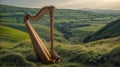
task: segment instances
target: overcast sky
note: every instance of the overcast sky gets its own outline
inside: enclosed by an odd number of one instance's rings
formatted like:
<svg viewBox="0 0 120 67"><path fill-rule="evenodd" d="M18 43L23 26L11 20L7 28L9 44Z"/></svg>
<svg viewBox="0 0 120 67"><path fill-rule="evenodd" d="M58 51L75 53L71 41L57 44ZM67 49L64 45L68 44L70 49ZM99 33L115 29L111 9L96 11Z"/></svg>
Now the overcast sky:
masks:
<svg viewBox="0 0 120 67"><path fill-rule="evenodd" d="M85 8L100 9L119 9L120 11L120 0L0 0L0 4L12 5L16 6L27 7L36 8L40 8L47 5L53 5L57 8L68 9L78 9Z"/></svg>

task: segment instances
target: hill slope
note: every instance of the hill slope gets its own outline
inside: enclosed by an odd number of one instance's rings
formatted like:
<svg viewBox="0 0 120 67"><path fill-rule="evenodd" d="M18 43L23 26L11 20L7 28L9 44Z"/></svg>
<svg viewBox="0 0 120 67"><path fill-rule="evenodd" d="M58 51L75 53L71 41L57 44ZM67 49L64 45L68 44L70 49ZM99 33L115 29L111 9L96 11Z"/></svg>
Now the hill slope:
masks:
<svg viewBox="0 0 120 67"><path fill-rule="evenodd" d="M97 13L89 11L78 10L66 9L55 9L55 28L58 33L57 32L57 36L55 33L55 40L59 41L60 42L65 42L63 41L67 42L68 41L72 43L82 43L84 38L88 35L93 33L100 28L103 27L103 26L111 21L118 19L120 16L120 14L117 14L116 16L116 12L111 12L113 13L106 11L109 13L105 14L103 10L103 13ZM11 27L17 29L15 28L22 30L22 31L26 31L24 24L24 23L23 19L26 14L34 15L41 9L37 8L30 8L18 7L6 5L0 5L0 24ZM49 21L49 17L43 16L45 17L41 17L43 18L38 22L32 24L38 24L43 25L41 26L45 28L48 28L50 24ZM47 35L44 35L43 39L47 40L46 39L46 37L49 35L45 34ZM95 29L84 30L86 29L90 28L90 27ZM46 29L48 33L49 30ZM37 27L37 28L41 28L41 27Z"/></svg>
<svg viewBox="0 0 120 67"><path fill-rule="evenodd" d="M8 27L0 25L0 39L3 40L8 40L12 42L17 42L22 41L28 39L29 39L29 37L27 33L21 31Z"/></svg>
<svg viewBox="0 0 120 67"><path fill-rule="evenodd" d="M27 13L31 14L35 14L38 10L34 9L24 8L13 7L7 6L2 5L4 6L0 6L0 31L0 67L19 67L17 66L26 67L120 67L120 37L111 38L107 39L97 40L99 41L90 42L86 44L80 44L76 45L75 42L72 42L75 44L73 45L64 43L63 41L59 41L55 42L55 46L56 50L61 57L62 61L59 63L48 65L44 65L39 61L37 61L36 55L34 51L33 47L27 33L25 33L26 31L25 26L23 23L23 16ZM115 16L108 15L104 15L91 13L84 11L77 10L73 10L55 9L57 10L55 15L55 29L56 27L55 34L55 40L64 40L62 33L63 34L67 33L67 37L69 35L71 35L67 38L72 40L70 41L74 41L78 40L79 43L79 39L83 39L85 36L82 35L88 35L91 31L95 32L99 26L99 29L107 23L108 21L113 20L119 16L113 15ZM49 26L47 26L48 23L43 24L35 23L37 24L33 24L33 26L43 38L48 38L49 32ZM50 46L46 44L49 44L50 43L45 41L45 45L48 47L46 48L50 48ZM114 35L118 35L115 33L111 34ZM112 27L112 31L115 27ZM115 24L115 26L119 25L117 24ZM109 32L110 30L108 29L108 30ZM119 31L119 29L116 30ZM107 27L108 28L109 28L109 26Z"/></svg>
<svg viewBox="0 0 120 67"><path fill-rule="evenodd" d="M120 36L120 19L117 20L112 22L108 24L101 29L96 32L93 34L85 38L84 41L85 42L93 41L101 39L110 38L118 36Z"/></svg>
<svg viewBox="0 0 120 67"><path fill-rule="evenodd" d="M24 40L29 40L29 37L27 33L21 31L8 27L0 25L0 47L1 49L5 47L6 45L7 48L11 48L9 47L14 46L14 44L18 43L19 42L26 41Z"/></svg>

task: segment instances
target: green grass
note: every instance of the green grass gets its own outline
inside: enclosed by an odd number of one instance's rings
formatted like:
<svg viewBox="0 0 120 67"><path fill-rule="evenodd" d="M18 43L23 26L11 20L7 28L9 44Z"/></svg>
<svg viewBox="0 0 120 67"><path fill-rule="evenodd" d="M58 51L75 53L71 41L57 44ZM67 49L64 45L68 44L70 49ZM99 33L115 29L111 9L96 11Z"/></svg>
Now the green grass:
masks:
<svg viewBox="0 0 120 67"><path fill-rule="evenodd" d="M115 37L117 38L114 38L102 40L97 41L81 45L60 45L56 46L56 50L57 49L59 54L60 54L61 57L62 55L63 61L64 63L67 59L69 62L74 62L79 63L79 62L87 64L90 64L90 67L92 63L93 65L96 64L101 66L99 67L102 67L108 64L110 64L114 66L112 67L116 66L117 63L119 65L120 64L118 60L116 59L115 61L115 58L116 58L120 59L120 56L118 55L120 52L119 53L120 49L119 51L120 47L120 37ZM111 62L113 59L111 58L114 58L114 60L113 63ZM103 64L103 65L100 64L104 63ZM113 56L114 54L114 57Z"/></svg>
<svg viewBox="0 0 120 67"><path fill-rule="evenodd" d="M36 31L39 35L40 37L48 41L50 38L50 31L49 27L47 27L43 25L37 24L33 24L32 22L32 24ZM27 30L25 26L25 24L17 23L9 23L5 22L7 23L0 23L0 25L1 25L14 28L18 30L20 30L24 32L27 32ZM56 30L54 30L55 40L58 41L63 42L67 42L67 40L65 38L64 40L63 33L60 32Z"/></svg>
<svg viewBox="0 0 120 67"><path fill-rule="evenodd" d="M105 24L94 24L92 25L83 27L77 28L72 29L74 30L78 30L91 32L95 32L103 27Z"/></svg>
<svg viewBox="0 0 120 67"><path fill-rule="evenodd" d="M2 55L4 56L0 58L0 61L2 61L2 64L10 66L27 66L25 67L29 66L33 66L31 65L35 66L35 64L28 61L27 61L23 55L18 53L9 53L4 55ZM8 58L10 59L7 59Z"/></svg>
<svg viewBox="0 0 120 67"><path fill-rule="evenodd" d="M13 28L24 32L27 32L27 30L25 26L25 24L19 23L10 23L8 22L4 23L6 22L1 22L0 25L1 25Z"/></svg>
<svg viewBox="0 0 120 67"><path fill-rule="evenodd" d="M11 13L3 13L5 12L2 13L1 11L0 15L3 16L9 16L14 14Z"/></svg>
<svg viewBox="0 0 120 67"><path fill-rule="evenodd" d="M107 39L103 39L92 42L91 42L84 44L74 44L80 42L85 38L85 37L94 32L95 32L105 25L111 21L116 19L120 17L119 14L117 15L112 14L113 16L110 14L99 14L87 11L76 10L62 9L56 9L55 12L55 24L58 23L57 25L60 26L60 23L68 23L72 26L86 24L90 24L90 26L68 28L64 33L59 30L55 30L55 48L58 53L61 57L61 62L59 63L47 65L43 64L39 61L38 61L31 42L27 33L26 34L27 31L23 21L23 15L26 14L30 14L34 15L38 10L39 9L23 8L19 8L17 7L0 5L0 12L2 12L0 18L0 67L45 67L120 67L120 37L116 37ZM42 39L48 49L49 50L50 50L50 46L47 44L50 44L49 39L49 25L46 24L48 23L40 23L36 24L33 24L33 26ZM106 31L107 32L109 32L110 29L112 29L113 32L118 31L120 31L119 30L118 26L116 29L116 25ZM67 33L69 34L67 35L72 35L68 39L67 44L64 34ZM45 18L41 21L44 22L48 22L48 17L46 21ZM16 15L14 17L10 17L14 15L12 12L13 10ZM113 33L113 35L120 34L117 32L115 33ZM16 18L18 18L20 22L18 23ZM63 27L67 28L67 25ZM114 31L112 28L115 28ZM61 25L62 26L65 24ZM102 33L105 34L107 33ZM71 43L72 41L72 45Z"/></svg>
<svg viewBox="0 0 120 67"><path fill-rule="evenodd" d="M108 12L108 14L104 13L101 14L88 11L79 10L65 9L55 9L55 28L57 28L56 25L61 25L58 23L69 23L74 26L76 23L76 25L87 24L93 25L94 24L98 24L99 22L100 26L98 25L94 27L95 26L87 26L90 27L88 30L87 27L81 27L81 28L79 27L76 29L76 27L73 29L77 30L78 30L78 28L80 32L80 30L84 33L78 35L78 31L77 34L74 34L74 31L72 31L70 32L74 35L69 34L70 31L67 30L64 32L59 31L61 30L57 30L59 33L55 33L56 37L55 35L55 40L59 41L60 42L64 42L64 41L66 42L67 40L73 43L75 42L78 43L82 43L84 39L88 34L92 34L94 32L99 28L103 26L101 26L102 23L106 24L110 22L119 18L120 17L119 13L117 16L114 12L112 14ZM25 31L26 31L25 27L22 26L24 26L24 22L23 18L25 15L26 14L35 15L39 10L40 9L32 8L24 8L12 6L0 5L1 8L0 9L1 17L0 15L0 20L1 22L0 23L4 23L4 26L6 22L6 25L20 30ZM49 24L49 21L48 23L49 18L47 17L43 17L43 19L41 23L37 23L48 28ZM44 35L44 38L47 39L48 35ZM9 24L7 23L17 23L15 24ZM66 28L67 28L67 26L63 26ZM90 30L91 27L92 30ZM62 26L61 28L63 28ZM66 34L67 32L67 36ZM59 35L60 34L60 37ZM84 37L81 37L82 36Z"/></svg>
<svg viewBox="0 0 120 67"><path fill-rule="evenodd" d="M12 28L0 25L0 49L9 49L14 47L12 46L14 46L18 43L25 40L28 40L29 38L28 34L26 33Z"/></svg>
<svg viewBox="0 0 120 67"><path fill-rule="evenodd" d="M85 38L84 42L95 41L96 40L109 38L113 37L120 36L120 19L113 21L110 23L106 25L94 33Z"/></svg>
<svg viewBox="0 0 120 67"><path fill-rule="evenodd" d="M77 44L79 45L73 44L68 44L57 42L55 42L55 47L58 53L61 57L62 61L60 63L49 65L44 65L40 63L37 59L33 48L30 40L27 40L25 39L16 43L12 46L12 42L13 41L6 42L1 40L5 45L0 45L1 46L2 46L2 49L0 49L0 62L2 67L7 66L33 66L50 67L54 67L52 66L59 67L63 66L68 67L74 67L78 66L85 67L93 67L98 66L96 67L101 67L105 66L106 67L110 66L112 67L119 66L119 57L120 41L120 37L115 37L115 38L100 40L93 42L85 44ZM11 31L18 31L18 30L8 27L4 26L0 26L0 29L3 31L7 31L8 29L10 33L12 34L15 33ZM18 41L19 39L19 37L15 39ZM16 34L16 37L20 35L18 34ZM21 36L23 37L27 36L25 35ZM21 31L18 32L21 33ZM15 62L17 63L12 63ZM102 62L102 66L101 64ZM10 59L7 59L8 58ZM112 61L114 62L111 62ZM20 63L21 62L23 63Z"/></svg>
<svg viewBox="0 0 120 67"><path fill-rule="evenodd" d="M0 39L0 49L8 49L13 48L14 45L15 47L16 43L13 43L9 41L3 40Z"/></svg>
<svg viewBox="0 0 120 67"><path fill-rule="evenodd" d="M12 42L17 42L25 40L30 38L29 37L27 33L20 31L17 30L12 28L0 25L0 39L5 40L11 41Z"/></svg>
<svg viewBox="0 0 120 67"><path fill-rule="evenodd" d="M70 45L72 44L66 44L57 42L55 43L55 47L58 53L61 57L62 61L61 62L56 64L48 65L41 64L41 62L37 61L36 56L31 43L30 41L21 42L20 44L16 44L16 46L15 46L11 49L6 49L8 50L2 49L0 52L0 56L1 54L0 59L1 57L0 61L1 63L2 61L2 65L5 64L8 66L12 65L17 66L17 65L21 66L25 66L28 65L33 66L35 65L39 67L39 66L42 67L62 67L60 66L69 67L79 67L77 66L86 67L103 67L103 66L107 67L111 66L110 67L120 66L117 64L120 64L118 58L119 60L120 47L120 43L119 45L120 41L119 42L120 38L120 37L117 37L108 39L100 40L93 42L85 44L73 45L75 44ZM15 62L13 61L18 61L15 63L17 64L13 64L12 62ZM8 56L11 60L11 62L10 61L8 58L7 60ZM18 62L22 61L21 62L23 63L17 63ZM7 62L7 63L5 62L6 60ZM16 59L17 58L19 59ZM118 59L115 59L116 58ZM111 62L112 61L114 62Z"/></svg>
<svg viewBox="0 0 120 67"><path fill-rule="evenodd" d="M0 20L6 22L17 22L17 20L13 17L1 17Z"/></svg>

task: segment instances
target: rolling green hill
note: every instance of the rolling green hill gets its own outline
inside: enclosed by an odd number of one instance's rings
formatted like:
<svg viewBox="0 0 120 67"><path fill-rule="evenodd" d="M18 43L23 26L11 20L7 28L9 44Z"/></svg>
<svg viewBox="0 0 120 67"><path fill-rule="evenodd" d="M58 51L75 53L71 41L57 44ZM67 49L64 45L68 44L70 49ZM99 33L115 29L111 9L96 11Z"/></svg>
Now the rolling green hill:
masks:
<svg viewBox="0 0 120 67"><path fill-rule="evenodd" d="M91 34L95 32L102 27L108 23L119 18L120 18L120 14L117 14L116 16L116 11L114 11L110 10L110 11L105 11L109 13L104 13L104 9L103 11L101 10L102 13L98 13L89 11L81 10L64 9L57 9L56 7L55 12L55 29L60 33L61 33L62 36L57 37L55 38L59 41L65 41L66 43L66 39L67 40L72 43L82 43L85 37L86 37ZM24 22L23 19L26 14L34 15L40 10L37 8L30 8L20 7L5 5L0 5L0 24L16 28L18 29L18 28L22 30L23 31L27 30L22 26L24 26ZM38 22L32 24L39 24L45 27L48 27L49 25L49 18L47 17L43 17L43 19L42 19ZM88 27L93 27L94 29L87 30L83 29L86 28L90 28ZM65 26L65 25L69 25L70 26ZM9 24L9 23L13 23L13 24ZM14 24L15 22L17 24ZM47 35L44 36L47 37ZM112 14L111 12L111 11L112 11ZM96 28L96 31L95 29Z"/></svg>
<svg viewBox="0 0 120 67"><path fill-rule="evenodd" d="M0 25L0 47L1 49L4 48L5 45L8 49L10 47L13 45L14 46L16 43L21 42L29 39L29 37L27 33L12 28L14 28L6 27L6 26L2 26L2 25ZM2 47L3 46L3 47Z"/></svg>
<svg viewBox="0 0 120 67"><path fill-rule="evenodd" d="M120 67L120 38L119 34L120 26L119 20L115 20L120 18L120 15L113 12L111 15L111 11L104 15L104 11L100 13L93 12L80 10L64 9L55 9L55 48L58 53L60 56L62 61L59 63L47 65L42 64L41 62L37 60L32 44L27 33L26 27L25 26L23 20L24 15L27 14L35 15L39 10L38 8L27 8L3 5L0 5L0 67ZM48 17L44 17L41 19L42 20L35 23L31 23L39 35L42 39L48 49L50 49L49 43L49 28ZM86 36L89 36L87 35L92 35L90 36L97 35L93 38L96 38L101 39L93 42L83 43L82 42ZM104 38L106 37L107 39L102 39L98 37L97 36L102 36L100 35L105 35ZM95 33L96 31L100 33ZM110 37L107 36L110 35Z"/></svg>
<svg viewBox="0 0 120 67"><path fill-rule="evenodd" d="M107 67L119 67L120 63L119 64L120 56L120 37L113 37L115 38L104 39L92 42L87 43L82 45L64 45L66 46L62 45L59 45L58 48L56 46L56 50L57 48L60 55L61 56L65 59L64 61L68 60L70 62L75 62L80 63L80 62L87 64L86 63L88 64L85 66L84 65L83 63L83 66L81 65L83 67L104 67L104 66ZM93 66L90 65L92 64ZM95 63L95 66L94 65Z"/></svg>
<svg viewBox="0 0 120 67"><path fill-rule="evenodd" d="M5 45L5 44L9 42L5 42L3 43L4 45L2 45L2 49L0 49L0 66L4 67L5 66L22 66L27 67L29 66L40 67L38 66L43 67L52 67L54 66L59 67L63 66L64 67L74 66L77 67L81 66L82 67L104 67L102 66L109 67L118 67L120 65L119 61L120 57L120 37L116 37L114 38L99 40L94 42L78 45L65 44L65 43L56 42L55 47L59 55L61 56L62 62L56 64L48 65L44 65L40 63L42 62L37 61L34 50L33 49L31 42L28 40L23 41L18 43L11 44L12 42L8 44L10 45ZM23 37L27 36L25 35L21 36ZM11 31L11 33L15 33L13 32ZM18 36L18 38L16 40L20 38ZM5 28L7 27L2 26ZM16 35L20 36L17 34L16 34ZM10 46L9 48L7 47ZM9 29L11 29L10 27Z"/></svg>
<svg viewBox="0 0 120 67"><path fill-rule="evenodd" d="M39 24L32 24L39 36L47 41L51 40L50 39L50 28ZM27 33L27 28L26 30L25 24L21 23L2 23L1 21L0 25L1 25L14 28L16 29ZM61 42L67 42L66 38L65 40L63 34L60 32L56 30L55 30L54 34L55 36L55 40ZM47 34L46 35L46 33L47 33Z"/></svg>
<svg viewBox="0 0 120 67"><path fill-rule="evenodd" d="M119 20L113 21L105 26L104 27L93 34L88 36L88 37L85 38L84 42L88 42L102 39L110 38L118 36L120 36L120 19L117 19Z"/></svg>

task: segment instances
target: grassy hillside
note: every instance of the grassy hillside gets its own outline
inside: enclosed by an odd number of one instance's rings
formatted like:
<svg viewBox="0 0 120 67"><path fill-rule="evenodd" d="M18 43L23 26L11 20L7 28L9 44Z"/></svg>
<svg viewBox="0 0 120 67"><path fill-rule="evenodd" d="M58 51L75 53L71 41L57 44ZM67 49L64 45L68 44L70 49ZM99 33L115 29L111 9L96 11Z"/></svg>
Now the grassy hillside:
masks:
<svg viewBox="0 0 120 67"><path fill-rule="evenodd" d="M116 37L114 38L106 39L93 42L85 44L77 45L73 45L67 44L56 42L55 47L58 53L61 57L62 61L60 63L49 65L44 65L36 59L36 56L31 43L29 40L19 43L15 44L14 46L10 45L8 45L12 47L10 48L12 49L6 48L5 47L8 47L5 45L3 45L5 49L1 49L0 52L0 66L4 67L5 66L22 66L26 67L30 66L39 67L54 67L52 66L59 67L72 67L70 66L76 67L80 67L78 66L85 67L119 67L120 65L119 61L120 59L120 49L119 51L120 47L120 37Z"/></svg>
<svg viewBox="0 0 120 67"><path fill-rule="evenodd" d="M32 24L39 36L47 41L51 40L50 39L50 28L39 24ZM16 29L27 33L27 28L26 30L25 24L21 23L5 23L1 22L0 25L1 25L14 28ZM66 38L65 40L63 34L60 32L56 30L55 30L54 34L55 36L55 40L61 42L67 42Z"/></svg>
<svg viewBox="0 0 120 67"><path fill-rule="evenodd" d="M84 42L95 41L96 40L108 38L117 37L115 36L120 36L120 19L117 19L119 20L113 21L105 26L104 27L93 34L88 36L88 37L85 38Z"/></svg>
<svg viewBox="0 0 120 67"><path fill-rule="evenodd" d="M93 42L81 45L64 45L66 46L62 45L59 45L58 48L56 46L56 50L57 48L60 55L61 57L62 55L62 58L65 58L62 60L66 61L66 60L70 62L83 63L84 63L83 65L83 67L90 67L88 66L93 67L119 67L120 63L119 64L120 56L120 51L119 53L120 49L120 37L117 37L113 38L100 40ZM85 63L86 66L84 66Z"/></svg>
<svg viewBox="0 0 120 67"><path fill-rule="evenodd" d="M120 37L116 37L114 38L106 39L93 42L81 45L72 45L68 44L60 43L57 42L55 47L56 47L57 52L58 52L62 59L62 62L57 64L50 65L46 65L51 67L55 66L58 67L62 65L63 66L68 66L66 67L72 66L93 67L97 67L95 66L101 67L106 66L106 67L110 66L112 67L116 67L120 65L119 61L120 57L119 54L120 50ZM1 26L0 25L0 29L4 32L1 32L1 35L5 37L6 37L5 33L6 35L7 33L7 41L6 38L2 38L0 44L1 49L0 50L0 64L2 67L7 66L39 66L47 66L42 64L38 61L37 61L31 42L29 41L28 34L26 37L26 33L17 30L9 27ZM8 38L15 38L14 41ZM21 38L19 34L23 35L22 36ZM11 35L15 35L15 37L13 36ZM102 66L101 64L102 62ZM18 34L15 34L16 33ZM11 36L13 37L10 37Z"/></svg>
<svg viewBox="0 0 120 67"><path fill-rule="evenodd" d="M119 18L120 18L120 14L117 14L117 16L115 11L111 13L111 11L108 11L108 14L104 13L104 9L103 11L100 11L103 13L98 13L89 11L81 10L59 9L55 9L55 29L61 33L62 33L63 36L60 36L63 38L57 37L56 37L58 40L63 41L65 41L61 39L65 38L63 39L67 40L72 43L82 43L84 39L86 36L91 34L95 32L103 26L101 26L98 25L102 25L104 26L105 25L110 22ZM26 8L16 7L12 6L0 5L1 9L0 7L0 23L1 23L8 26L16 28L18 28L19 24L21 25L19 26L23 26L21 24L25 23L24 22L23 19L26 13L27 14L34 15L40 10L37 8ZM47 17L43 17L43 20L42 18L39 22L33 23L36 24L36 23L41 25L45 27L48 27L49 25L49 18ZM96 28L96 30L93 31L94 30L88 30L90 31L85 30L84 32L84 28L80 28L82 27L89 28L89 27L93 27L94 29ZM20 23L16 26L17 25L11 25L13 24L9 25L8 23ZM21 28L24 32L25 30L24 26L23 28L19 27L19 29ZM65 26L65 25L69 25L70 26ZM45 35L46 37L48 36L46 35Z"/></svg>
<svg viewBox="0 0 120 67"><path fill-rule="evenodd" d="M0 25L0 47L1 49L5 47L3 46L6 46L8 48L12 47L9 45L13 45L14 47L14 43L15 44L22 41L28 40L29 38L28 34L24 32L20 31L17 30L12 28Z"/></svg>
<svg viewBox="0 0 120 67"><path fill-rule="evenodd" d="M32 44L27 33L26 27L25 26L23 20L24 15L27 14L35 15L39 10L40 9L32 8L24 8L12 6L0 5L0 67L120 67L120 36L118 36L120 30L118 21L120 21L120 20L114 21L113 20L120 18L120 15L115 13L113 10L112 14L110 10L107 14L103 12L99 13L89 11L64 9L55 9L55 48L58 53L61 57L61 62L59 63L47 65L42 64L41 62L37 60ZM49 26L49 20L47 16L45 16L40 21L34 22L36 23L32 22L31 23L39 35L42 39L48 49L50 49L49 41ZM83 43L82 42L86 36L93 34L96 31L103 35L111 34L110 38L98 40L93 42L89 42L85 44ZM99 32L99 29L103 31ZM110 23L108 23L112 21L114 22ZM114 37L117 36L119 37ZM99 37L94 37L97 38Z"/></svg>

